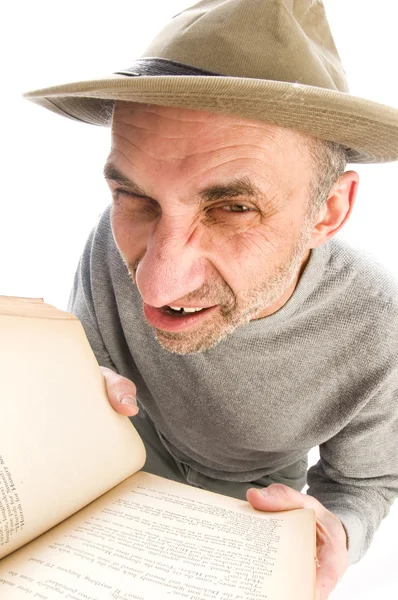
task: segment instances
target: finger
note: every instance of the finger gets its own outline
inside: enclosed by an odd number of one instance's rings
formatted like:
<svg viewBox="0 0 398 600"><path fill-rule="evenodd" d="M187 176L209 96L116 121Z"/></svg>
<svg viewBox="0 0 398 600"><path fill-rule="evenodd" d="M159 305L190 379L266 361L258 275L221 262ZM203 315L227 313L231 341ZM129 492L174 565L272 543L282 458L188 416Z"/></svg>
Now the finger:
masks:
<svg viewBox="0 0 398 600"><path fill-rule="evenodd" d="M323 506L319 501L312 497L308 496L281 484L273 484L263 490L253 489L248 490L247 497L250 503L258 510L273 512L301 508L310 508L314 510L317 521L317 555L320 565L317 569L317 578L316 582L317 594L317 600L326 600L347 568L348 564L348 556L346 546L346 535L340 520Z"/></svg>
<svg viewBox="0 0 398 600"><path fill-rule="evenodd" d="M309 508L314 510L317 524L317 546L321 547L335 543L344 552L347 548L347 536L344 528L339 518L331 512L316 499L310 496L297 491L282 484L273 484L263 489L249 489L247 493L247 498L254 508L264 511L269 512L281 511L302 508Z"/></svg>
<svg viewBox="0 0 398 600"><path fill-rule="evenodd" d="M263 489L250 488L247 493L247 498L254 508L264 511L280 511L301 508L312 508L316 513L319 518L326 510L315 498L306 495L283 484L273 484Z"/></svg>
<svg viewBox="0 0 398 600"><path fill-rule="evenodd" d="M127 416L135 416L138 412L138 408L136 400L136 388L133 382L126 378L116 373L112 370L106 367L100 367L100 368L105 380L108 397L113 408L120 414Z"/></svg>

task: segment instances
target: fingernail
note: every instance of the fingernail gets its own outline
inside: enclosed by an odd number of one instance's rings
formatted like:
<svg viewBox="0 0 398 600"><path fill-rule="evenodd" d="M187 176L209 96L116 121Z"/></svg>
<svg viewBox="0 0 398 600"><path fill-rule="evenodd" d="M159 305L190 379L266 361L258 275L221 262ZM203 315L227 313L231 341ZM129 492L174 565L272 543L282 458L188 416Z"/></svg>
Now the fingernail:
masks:
<svg viewBox="0 0 398 600"><path fill-rule="evenodd" d="M268 494L268 490L265 488L261 489L257 489L257 492L263 497L267 496Z"/></svg>
<svg viewBox="0 0 398 600"><path fill-rule="evenodd" d="M125 405L130 407L137 408L137 404L136 399L132 396L124 396L120 401L121 404Z"/></svg>

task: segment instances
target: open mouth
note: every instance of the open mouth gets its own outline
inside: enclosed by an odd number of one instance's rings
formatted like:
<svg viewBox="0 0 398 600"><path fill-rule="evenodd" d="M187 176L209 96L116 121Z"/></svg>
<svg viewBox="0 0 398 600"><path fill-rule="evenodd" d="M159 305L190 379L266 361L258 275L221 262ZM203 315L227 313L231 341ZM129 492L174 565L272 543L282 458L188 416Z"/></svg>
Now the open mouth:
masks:
<svg viewBox="0 0 398 600"><path fill-rule="evenodd" d="M166 331L181 331L199 322L206 317L217 308L217 305L208 307L182 307L171 305L172 306L154 307L144 303L144 316L150 325L158 329Z"/></svg>
<svg viewBox="0 0 398 600"><path fill-rule="evenodd" d="M189 307L163 306L161 310L168 314L181 315L185 315L194 314L207 309L204 307L193 308Z"/></svg>

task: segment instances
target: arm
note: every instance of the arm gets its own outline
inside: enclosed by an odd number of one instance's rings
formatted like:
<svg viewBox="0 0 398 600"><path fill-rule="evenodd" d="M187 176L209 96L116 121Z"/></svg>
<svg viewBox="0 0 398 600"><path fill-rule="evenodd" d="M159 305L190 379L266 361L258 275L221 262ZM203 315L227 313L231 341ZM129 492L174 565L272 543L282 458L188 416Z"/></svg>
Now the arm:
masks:
<svg viewBox="0 0 398 600"><path fill-rule="evenodd" d="M317 573L317 599L326 600L345 571L348 565L358 561L365 553L381 520L387 515L390 506L398 493L398 393L397 368L394 363L389 373L387 368L379 374L380 382L376 392L353 418L347 426L320 446L320 461L309 470L307 477L309 488L306 495L279 484L270 486L265 490L248 490L248 499L256 509L267 511L289 510L296 508L311 508L315 511L317 526L317 558L319 562Z"/></svg>
<svg viewBox="0 0 398 600"><path fill-rule="evenodd" d="M398 396L397 375L392 372L378 392L344 429L320 446L320 461L309 470L307 479L309 485L308 494L316 498L341 520L347 532L350 564L357 562L365 554L378 527L398 493Z"/></svg>

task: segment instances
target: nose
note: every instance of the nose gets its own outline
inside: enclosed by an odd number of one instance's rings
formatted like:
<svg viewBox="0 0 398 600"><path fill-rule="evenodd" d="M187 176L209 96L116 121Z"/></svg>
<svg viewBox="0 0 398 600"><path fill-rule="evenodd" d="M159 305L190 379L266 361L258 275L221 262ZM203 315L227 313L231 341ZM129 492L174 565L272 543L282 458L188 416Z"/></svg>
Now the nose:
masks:
<svg viewBox="0 0 398 600"><path fill-rule="evenodd" d="M152 232L148 240L145 253L139 262L135 276L136 284L145 303L157 307L168 305L194 291L205 283L205 260L201 253L198 232L190 227L181 226L170 218L162 221Z"/></svg>

